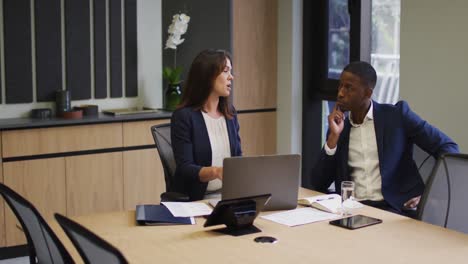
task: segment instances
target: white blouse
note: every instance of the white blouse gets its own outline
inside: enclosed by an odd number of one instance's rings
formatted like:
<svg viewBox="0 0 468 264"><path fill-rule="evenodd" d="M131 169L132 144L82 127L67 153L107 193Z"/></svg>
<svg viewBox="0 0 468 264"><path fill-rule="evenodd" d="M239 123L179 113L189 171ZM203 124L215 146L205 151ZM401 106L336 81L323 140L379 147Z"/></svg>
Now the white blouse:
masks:
<svg viewBox="0 0 468 264"><path fill-rule="evenodd" d="M226 121L224 116L218 118L214 118L210 116L206 113L202 111L202 114L207 128L212 154L212 162L211 166L222 167L224 158L231 157L229 137L228 134ZM207 188L207 192L213 192L222 189L222 181L218 179L213 180L209 181Z"/></svg>

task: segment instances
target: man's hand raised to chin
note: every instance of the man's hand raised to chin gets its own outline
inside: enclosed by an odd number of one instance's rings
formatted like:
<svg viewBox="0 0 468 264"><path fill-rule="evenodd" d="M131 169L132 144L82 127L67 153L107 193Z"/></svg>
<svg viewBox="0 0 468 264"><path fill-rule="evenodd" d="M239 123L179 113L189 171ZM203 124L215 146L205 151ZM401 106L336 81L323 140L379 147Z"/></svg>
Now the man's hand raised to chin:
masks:
<svg viewBox="0 0 468 264"><path fill-rule="evenodd" d="M340 135L343 130L344 126L344 122L345 116L344 114L340 109L337 103L328 117L329 133L330 131L330 133L327 140L327 146L331 149L335 148L337 144Z"/></svg>

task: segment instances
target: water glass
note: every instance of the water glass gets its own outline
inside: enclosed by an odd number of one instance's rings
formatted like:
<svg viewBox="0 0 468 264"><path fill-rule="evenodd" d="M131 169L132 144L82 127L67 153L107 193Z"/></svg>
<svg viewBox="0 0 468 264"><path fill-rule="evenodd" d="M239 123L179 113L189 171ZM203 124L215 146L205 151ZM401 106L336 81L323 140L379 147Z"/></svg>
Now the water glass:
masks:
<svg viewBox="0 0 468 264"><path fill-rule="evenodd" d="M354 196L355 186L354 182L350 181L342 181L341 183L341 187L342 207L342 216L351 215L351 212L352 206L354 202Z"/></svg>

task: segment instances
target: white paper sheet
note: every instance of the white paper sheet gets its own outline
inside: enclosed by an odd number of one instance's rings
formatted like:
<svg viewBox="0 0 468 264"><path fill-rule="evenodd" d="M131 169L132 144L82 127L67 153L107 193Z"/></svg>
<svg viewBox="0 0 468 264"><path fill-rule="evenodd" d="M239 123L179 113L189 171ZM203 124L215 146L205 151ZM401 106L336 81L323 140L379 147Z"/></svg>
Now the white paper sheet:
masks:
<svg viewBox="0 0 468 264"><path fill-rule="evenodd" d="M207 215L211 214L212 210L207 204L200 202L189 202L191 203L183 202L162 202L163 205L167 207L172 214L177 217L183 217L200 216Z"/></svg>
<svg viewBox="0 0 468 264"><path fill-rule="evenodd" d="M301 208L272 214L260 217L274 222L292 227L293 226L301 225L320 221L329 220L335 219L341 217L335 214L329 213L312 208L306 207L308 208Z"/></svg>
<svg viewBox="0 0 468 264"><path fill-rule="evenodd" d="M210 199L208 200L208 204L214 208L215 206L216 208L217 203L218 203L222 200L219 198L213 198L215 199Z"/></svg>

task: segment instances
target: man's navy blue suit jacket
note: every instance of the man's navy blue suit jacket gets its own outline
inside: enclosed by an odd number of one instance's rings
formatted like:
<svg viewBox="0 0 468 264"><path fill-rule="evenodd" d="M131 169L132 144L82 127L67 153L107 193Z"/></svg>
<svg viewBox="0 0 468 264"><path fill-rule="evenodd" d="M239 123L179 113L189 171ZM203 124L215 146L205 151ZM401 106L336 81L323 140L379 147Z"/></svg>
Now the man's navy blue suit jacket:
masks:
<svg viewBox="0 0 468 264"><path fill-rule="evenodd" d="M374 124L377 143L380 172L382 179L382 193L385 201L400 212L405 202L414 197L421 195L425 187L413 158L413 144L417 145L428 153L436 157L444 153L459 153L457 144L438 129L432 126L413 112L405 101L400 101L396 105L380 104L374 101L373 106ZM348 165L349 138L351 126L348 118L346 118L343 130L338 141L336 155L330 156L322 149L319 160L313 170L311 177L312 187L317 190L325 191L334 180L337 192L341 193L341 181L350 180L351 169Z"/></svg>
<svg viewBox="0 0 468 264"><path fill-rule="evenodd" d="M171 136L172 146L176 163L175 181L175 191L183 193L189 196L190 200L199 200L203 199L208 183L204 183L199 180L199 172L202 167L207 167L212 166L212 155L211 146L206 125L204 119L200 110L195 110L189 107L185 107L177 110L173 113L171 120ZM236 114L232 119L226 118L227 129L230 143L231 156L241 156L242 154L239 132L239 125Z"/></svg>

